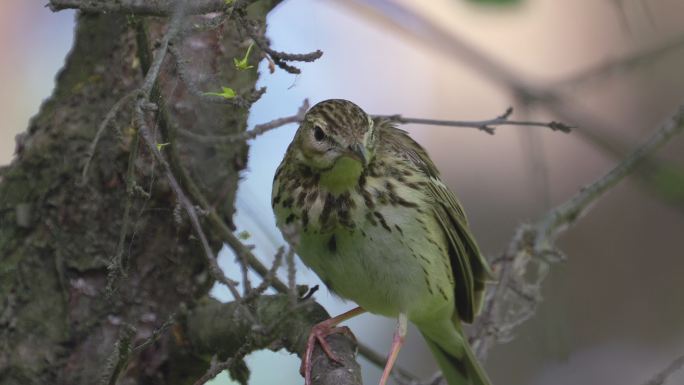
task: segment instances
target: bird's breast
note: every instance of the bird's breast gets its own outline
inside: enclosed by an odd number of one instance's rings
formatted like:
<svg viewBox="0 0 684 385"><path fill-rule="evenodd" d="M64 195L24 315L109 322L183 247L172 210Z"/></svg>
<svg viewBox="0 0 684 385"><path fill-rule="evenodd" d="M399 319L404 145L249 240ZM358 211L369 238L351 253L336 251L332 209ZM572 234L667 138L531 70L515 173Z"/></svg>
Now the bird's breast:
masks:
<svg viewBox="0 0 684 385"><path fill-rule="evenodd" d="M371 312L391 316L404 312L424 314L453 306L453 279L446 252L445 241L438 231L434 219L424 207L423 197L418 190L377 178L369 177L352 190L334 194L318 186L308 187L304 183L293 187L290 195L274 204L278 225L284 233L297 233L295 247L303 262L314 270L324 283L339 296L354 301Z"/></svg>

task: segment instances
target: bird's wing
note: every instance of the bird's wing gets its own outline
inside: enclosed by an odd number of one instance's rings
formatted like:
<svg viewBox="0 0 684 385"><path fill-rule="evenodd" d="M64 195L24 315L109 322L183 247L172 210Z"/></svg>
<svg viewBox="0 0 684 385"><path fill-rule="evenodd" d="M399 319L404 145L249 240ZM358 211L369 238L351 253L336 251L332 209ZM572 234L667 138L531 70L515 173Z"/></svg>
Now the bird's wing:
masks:
<svg viewBox="0 0 684 385"><path fill-rule="evenodd" d="M400 156L410 162L427 177L426 192L433 201L433 212L442 230L447 237L450 262L455 282L456 306L460 319L466 322L472 322L475 316L479 312L484 293L485 283L491 279L492 275L488 264L478 247L469 229L466 215L456 197L443 183L440 179L438 170L423 148L403 131L388 125L384 127L387 134L384 141Z"/></svg>

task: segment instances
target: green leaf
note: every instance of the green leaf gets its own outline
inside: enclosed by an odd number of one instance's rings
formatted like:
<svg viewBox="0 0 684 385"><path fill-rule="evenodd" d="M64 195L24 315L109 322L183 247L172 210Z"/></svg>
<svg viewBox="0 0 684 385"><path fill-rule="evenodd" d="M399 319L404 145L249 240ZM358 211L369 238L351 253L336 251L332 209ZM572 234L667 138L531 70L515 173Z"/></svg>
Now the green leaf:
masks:
<svg viewBox="0 0 684 385"><path fill-rule="evenodd" d="M251 43L248 48L243 58L241 59L234 58L234 64L236 69L239 70L245 70L250 69L255 67L253 65L249 65L248 60L249 56L254 45L254 43Z"/></svg>
<svg viewBox="0 0 684 385"><path fill-rule="evenodd" d="M224 0L225 4L228 6L229 6L235 1L233 0Z"/></svg>
<svg viewBox="0 0 684 385"><path fill-rule="evenodd" d="M166 142L168 143L157 143L156 146L158 151L161 151L163 147L164 147L170 144L170 143Z"/></svg>
<svg viewBox="0 0 684 385"><path fill-rule="evenodd" d="M251 234L247 231L241 231L238 235L238 237L242 240L248 240L251 236Z"/></svg>
<svg viewBox="0 0 684 385"><path fill-rule="evenodd" d="M236 95L235 91L231 88L227 87L222 87L222 92L219 93L215 92L207 92L203 93L204 95L213 96L219 96L228 99L234 98Z"/></svg>

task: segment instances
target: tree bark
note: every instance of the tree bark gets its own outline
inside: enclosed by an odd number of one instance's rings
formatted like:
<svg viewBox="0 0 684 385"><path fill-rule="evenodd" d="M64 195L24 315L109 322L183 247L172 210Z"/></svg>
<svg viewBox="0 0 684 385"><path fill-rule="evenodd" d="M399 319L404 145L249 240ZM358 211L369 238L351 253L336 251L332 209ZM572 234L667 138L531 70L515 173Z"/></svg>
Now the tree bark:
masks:
<svg viewBox="0 0 684 385"><path fill-rule="evenodd" d="M185 218L175 209L175 197L153 160L136 139L129 106L122 109L99 141L89 169L87 183L81 184L81 173L88 156L88 149L104 116L117 101L140 86L141 79L141 20L118 13L79 14L74 46L57 80L53 95L44 103L27 130L17 141L17 156L10 165L0 170L0 384L91 384L110 377L117 355L117 344L123 329L131 332L131 347L146 339L182 306L194 309L213 284L203 253ZM210 146L185 142L176 149L185 168L200 181L203 192L229 224L232 217L239 173L246 164L247 148L246 144ZM175 123L158 141L169 140L176 125L199 134L228 135L245 130L248 109L200 102L178 81L174 65L166 61L160 81L162 99ZM243 56L247 46L232 25L220 32L210 31L190 38L191 42L178 47L194 62L188 64L192 74L219 73L214 84L199 84L211 92L228 84L240 94L253 93L258 74L254 71L236 71L231 58ZM132 355L118 383L176 384L191 381L206 371L207 359L177 365L177 358L187 347L179 336L167 332L139 354ZM262 22L278 1L259 1L249 7L249 16ZM164 30L163 20L155 20L150 26L151 46ZM128 174L129 158L134 161L132 173ZM214 236L211 240L217 249L221 242ZM120 252L121 262L114 258Z"/></svg>

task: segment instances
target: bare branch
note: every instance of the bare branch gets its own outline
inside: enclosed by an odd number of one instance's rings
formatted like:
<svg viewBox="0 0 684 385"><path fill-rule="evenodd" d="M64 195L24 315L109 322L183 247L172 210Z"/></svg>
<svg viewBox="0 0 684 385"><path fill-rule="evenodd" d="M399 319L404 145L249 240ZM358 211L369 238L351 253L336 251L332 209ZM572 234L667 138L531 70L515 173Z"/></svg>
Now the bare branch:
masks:
<svg viewBox="0 0 684 385"><path fill-rule="evenodd" d="M170 41L174 39L181 29L183 18L185 14L185 1L178 1L178 5L168 25L168 30L164 35L160 43L157 51L146 74L140 90L149 99L149 95L157 80L161 66L166 56Z"/></svg>
<svg viewBox="0 0 684 385"><path fill-rule="evenodd" d="M579 86L585 84L590 84L603 79L607 76L627 71L652 60L671 52L684 47L684 36L679 37L665 42L644 50L636 52L621 58L610 60L580 72L553 84L553 87L562 87Z"/></svg>
<svg viewBox="0 0 684 385"><path fill-rule="evenodd" d="M254 329L254 324L243 317L233 315L242 310L242 304L237 302L223 303L208 301L200 305L189 314L185 327L187 334L198 354L215 354L221 357L230 357L224 361L211 366L204 376L194 383L199 385L233 364L242 356L250 352L267 348L273 350L284 349L301 357L304 353L309 332L312 326L328 318L328 314L322 306L310 300L301 300L293 307L287 294L269 295L259 296L250 304L259 325L265 325L258 329ZM355 340L346 334L335 334L326 339L345 365L341 366L328 360L322 349L318 346L314 349L312 374L317 385L361 385L360 367L355 361Z"/></svg>
<svg viewBox="0 0 684 385"><path fill-rule="evenodd" d="M308 99L305 99L295 115L287 117L276 119L266 123L255 125L253 129L234 136L232 140L235 141L243 141L256 138L256 137L281 126L292 123L298 123L302 121L306 112L309 108L309 103Z"/></svg>
<svg viewBox="0 0 684 385"><path fill-rule="evenodd" d="M588 206L595 201L627 175L632 172L639 162L653 153L666 143L675 135L681 132L684 127L684 105L682 105L674 115L668 119L666 123L645 143L630 154L605 176L583 189L573 198L550 212L539 225L539 237L536 242L537 249L551 237L552 241L556 233L566 226L572 225L582 214L586 213Z"/></svg>
<svg viewBox="0 0 684 385"><path fill-rule="evenodd" d="M475 128L490 134L494 134L495 130L495 126L510 125L547 127L554 131L560 131L566 133L570 132L572 127L563 123L554 121L550 122L518 121L507 120L514 110L510 106L503 114L493 119L478 121L435 120L434 119L412 118L403 117L402 115L374 115L373 119L384 119L401 124L406 124L411 123L442 126Z"/></svg>
<svg viewBox="0 0 684 385"><path fill-rule="evenodd" d="M243 301L246 303L253 300L263 293L272 285L273 281L276 276L276 271L280 266L282 262L285 251L284 247L281 246L276 253L274 259L273 263L271 267L265 277L263 277L262 282L255 288L250 291L243 297ZM240 258L245 260L247 264L249 263L244 255Z"/></svg>
<svg viewBox="0 0 684 385"><path fill-rule="evenodd" d="M84 12L95 13L109 13L113 12L126 13L131 13L139 15L156 16L167 16L172 14L177 1L173 0L119 0L115 1L105 0L50 0L48 7L54 12L66 9L77 9ZM186 10L186 14L202 14L222 11L227 8L225 0L193 0L191 1L182 1L188 3Z"/></svg>
<svg viewBox="0 0 684 385"><path fill-rule="evenodd" d="M253 20L248 19L245 14L244 7L234 6L234 14L236 22L240 29L253 39L258 48L270 57L271 61L282 69L290 73L295 74L301 73L300 69L287 63L292 61L301 62L312 62L320 58L324 54L320 49L306 54L293 54L274 50L270 47L270 43L264 34L265 28L259 23Z"/></svg>
<svg viewBox="0 0 684 385"><path fill-rule="evenodd" d="M541 299L540 291L542 282L547 275L549 264L563 259L563 255L556 248L554 244L556 237L563 231L576 223L577 219L587 212L591 204L597 200L635 169L637 165L676 135L684 130L684 105L641 146L635 150L607 174L592 184L584 188L569 200L553 209L534 225L524 225L518 228L507 250L493 264L497 272L497 284L487 294L482 312L475 323L471 337L473 348L479 358L483 359L491 346L510 339L515 328L534 315L535 310Z"/></svg>
<svg viewBox="0 0 684 385"><path fill-rule="evenodd" d="M292 304L296 303L297 296L296 273L296 264L294 258L295 254L293 246L290 246L287 253L285 258L287 266L287 273L289 292L290 301Z"/></svg>
<svg viewBox="0 0 684 385"><path fill-rule="evenodd" d="M306 112L309 107L308 99L305 99L295 115L276 119L266 123L255 125L253 129L233 135L200 135L187 130L181 129L178 130L179 134L183 135L189 138L203 143L212 144L223 144L240 142L256 138L256 137L276 128L292 123L298 123L302 121Z"/></svg>
<svg viewBox="0 0 684 385"><path fill-rule="evenodd" d="M190 220L192 227L202 246L212 277L221 283L227 286L236 300L242 298L236 288L237 283L227 278L218 265L217 260L202 228L196 211L194 206L186 196L173 174L170 167L157 147L157 144L145 122L144 114L138 105L134 119L135 123L150 152L163 169L170 186Z"/></svg>
<svg viewBox="0 0 684 385"><path fill-rule="evenodd" d="M674 360L662 371L646 383L643 385L663 385L672 374L684 367L684 354Z"/></svg>
<svg viewBox="0 0 684 385"><path fill-rule="evenodd" d="M427 45L459 62L466 64L492 82L496 82L508 88L514 97L524 103L540 105L557 116L561 120L571 122L585 128L577 128L575 132L605 153L617 160L621 159L629 153L629 147L610 137L608 133L619 132L596 116L578 107L576 102L568 101L561 91L548 86L538 86L526 80L526 78L507 67L501 62L482 52L466 40L432 22L421 14L413 12L408 6L395 2L376 0L353 0L349 1L337 1L338 4L359 10L362 16L373 17L375 22L385 23L410 38L419 39ZM669 49L675 48L677 44L672 44ZM653 163L653 167L661 165ZM623 68L631 68L634 66L627 66Z"/></svg>

